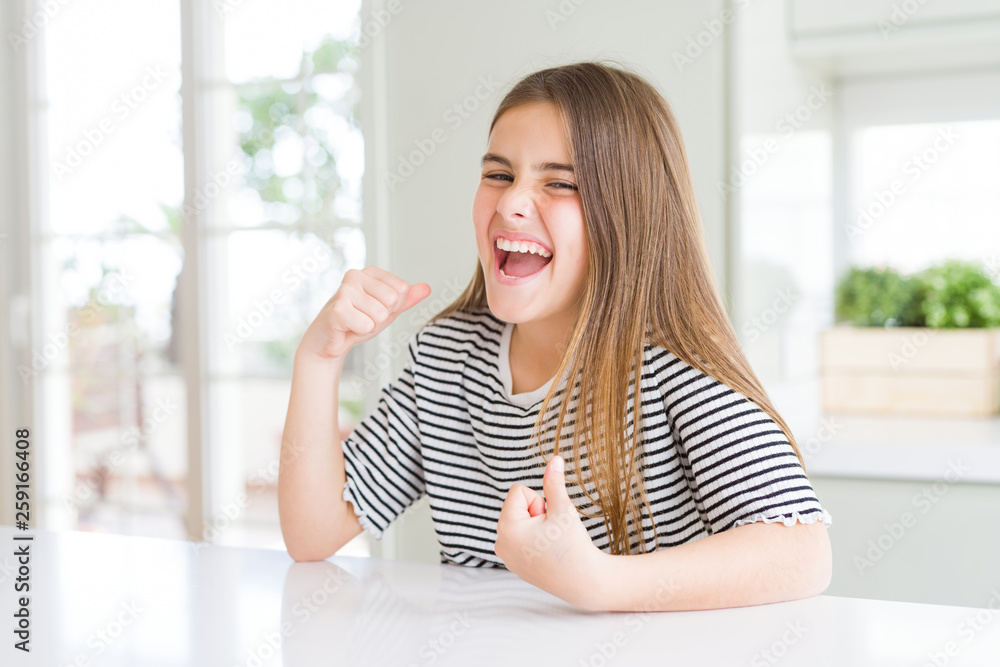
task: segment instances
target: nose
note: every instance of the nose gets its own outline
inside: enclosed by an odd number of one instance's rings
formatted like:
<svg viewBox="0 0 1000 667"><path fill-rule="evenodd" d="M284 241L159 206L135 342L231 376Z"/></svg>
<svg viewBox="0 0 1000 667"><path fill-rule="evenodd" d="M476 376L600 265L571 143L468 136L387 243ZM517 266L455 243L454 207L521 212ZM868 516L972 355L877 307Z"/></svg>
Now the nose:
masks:
<svg viewBox="0 0 1000 667"><path fill-rule="evenodd" d="M523 181L515 180L506 190L497 203L497 210L504 219L530 218L535 216L534 191Z"/></svg>

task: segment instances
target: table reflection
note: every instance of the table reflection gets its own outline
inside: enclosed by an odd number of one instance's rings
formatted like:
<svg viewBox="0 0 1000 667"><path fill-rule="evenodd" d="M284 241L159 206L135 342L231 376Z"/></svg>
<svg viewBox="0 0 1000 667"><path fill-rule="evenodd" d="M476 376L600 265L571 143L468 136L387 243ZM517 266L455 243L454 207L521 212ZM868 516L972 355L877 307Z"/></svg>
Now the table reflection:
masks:
<svg viewBox="0 0 1000 667"><path fill-rule="evenodd" d="M690 659L699 664L743 663L767 665L794 653L798 660L812 656L823 665L832 653L832 614L828 600L820 597L775 605L684 613L592 613L573 606L525 582L508 571L397 562L351 560L344 568L332 561L292 564L285 575L281 614L281 642L283 665L294 667L317 664L427 666L432 665L510 665L516 660L536 664L599 666L626 659L662 655L665 661L674 657L679 665ZM719 627L726 627L725 636L719 636Z"/></svg>

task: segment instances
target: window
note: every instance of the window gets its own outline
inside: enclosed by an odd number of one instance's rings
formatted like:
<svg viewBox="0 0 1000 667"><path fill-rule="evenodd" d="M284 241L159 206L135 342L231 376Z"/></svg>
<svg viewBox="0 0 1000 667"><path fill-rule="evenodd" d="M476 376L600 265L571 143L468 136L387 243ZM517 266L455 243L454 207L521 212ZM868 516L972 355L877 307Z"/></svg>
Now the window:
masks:
<svg viewBox="0 0 1000 667"><path fill-rule="evenodd" d="M181 41L178 4L167 2L141 9L128 2L108 2L99 6L67 5L47 24L39 69L44 73L39 110L46 171L35 175L42 186L41 216L33 236L41 281L38 291L42 305L31 376L40 408L36 429L44 445L40 462L47 489L44 525L181 537L187 500L186 397L173 339L175 283L184 259L177 228L184 192L180 97Z"/></svg>
<svg viewBox="0 0 1000 667"><path fill-rule="evenodd" d="M37 128L49 169L39 174L41 214L32 235L42 311L34 337L38 361L32 370L46 499L42 525L175 537L188 536L192 512L203 512L202 539L232 544L280 546L276 499L277 461L290 384L292 356L302 332L339 284L345 271L366 264L361 204L363 144L357 110L359 3L313 0L200 3L190 0L144 4L112 1L65 5L48 21L32 67L43 74ZM341 438L362 418L358 362L350 358L340 392ZM202 425L197 461L189 460L189 419ZM185 300L184 274L198 268L197 304ZM196 328L201 355L185 354L182 331ZM195 377L202 398L191 408L186 396ZM348 552L368 553L362 535ZM185 67L182 54L198 54L196 66Z"/></svg>
<svg viewBox="0 0 1000 667"><path fill-rule="evenodd" d="M996 266L996 249L1000 247L1000 197L995 186L1000 176L1000 72L969 72L944 75L855 80L841 85L842 133L846 207L838 231L846 241L840 264L889 265L906 273L949 259L979 260Z"/></svg>
<svg viewBox="0 0 1000 667"><path fill-rule="evenodd" d="M1000 166L1000 120L994 120L858 127L850 138L850 210L854 215L845 221L852 262L868 266L887 265L909 274L950 258L989 262L1000 247Z"/></svg>

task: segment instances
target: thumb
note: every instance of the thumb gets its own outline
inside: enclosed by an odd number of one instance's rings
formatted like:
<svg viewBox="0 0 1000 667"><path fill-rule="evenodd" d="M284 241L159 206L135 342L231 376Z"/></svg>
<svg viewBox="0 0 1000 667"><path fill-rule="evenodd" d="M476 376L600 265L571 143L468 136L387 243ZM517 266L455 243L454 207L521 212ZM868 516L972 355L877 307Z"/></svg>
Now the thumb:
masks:
<svg viewBox="0 0 1000 667"><path fill-rule="evenodd" d="M399 310L400 313L407 310L430 294L431 290L430 286L426 283L419 283L410 286Z"/></svg>
<svg viewBox="0 0 1000 667"><path fill-rule="evenodd" d="M567 492L565 478L565 461L560 455L554 455L548 463L543 478L543 488L545 495L547 513L561 513L575 508Z"/></svg>

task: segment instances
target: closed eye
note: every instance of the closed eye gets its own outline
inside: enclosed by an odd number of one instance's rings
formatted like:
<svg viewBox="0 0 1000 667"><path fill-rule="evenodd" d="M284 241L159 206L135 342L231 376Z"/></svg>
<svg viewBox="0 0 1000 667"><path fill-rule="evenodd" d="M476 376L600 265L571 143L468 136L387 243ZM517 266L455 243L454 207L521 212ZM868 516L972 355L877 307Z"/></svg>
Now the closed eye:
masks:
<svg viewBox="0 0 1000 667"><path fill-rule="evenodd" d="M514 178L509 175L502 173L494 173L492 174L487 174L483 176L484 179L488 179L512 182ZM555 182L548 184L557 189L578 190L578 186L565 182Z"/></svg>

